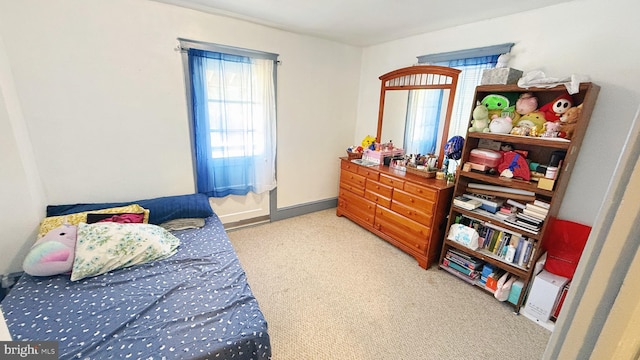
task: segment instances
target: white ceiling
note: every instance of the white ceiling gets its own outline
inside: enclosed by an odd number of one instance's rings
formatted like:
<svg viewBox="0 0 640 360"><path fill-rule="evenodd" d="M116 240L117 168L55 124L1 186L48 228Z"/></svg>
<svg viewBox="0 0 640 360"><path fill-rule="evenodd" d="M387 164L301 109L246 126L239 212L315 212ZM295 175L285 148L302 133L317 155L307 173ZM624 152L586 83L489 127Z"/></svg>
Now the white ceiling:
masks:
<svg viewBox="0 0 640 360"><path fill-rule="evenodd" d="M284 30L323 38L357 46L369 46L410 36L446 28L549 6L573 0L519 0L515 1L457 0L154 0L161 2L221 15L233 17Z"/></svg>

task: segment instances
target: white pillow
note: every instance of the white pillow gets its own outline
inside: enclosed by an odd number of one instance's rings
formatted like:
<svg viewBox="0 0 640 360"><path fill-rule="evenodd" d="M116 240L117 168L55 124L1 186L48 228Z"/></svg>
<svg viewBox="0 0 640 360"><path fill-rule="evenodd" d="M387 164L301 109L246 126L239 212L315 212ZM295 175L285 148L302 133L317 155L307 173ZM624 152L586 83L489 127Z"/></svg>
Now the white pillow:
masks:
<svg viewBox="0 0 640 360"><path fill-rule="evenodd" d="M75 255L71 277L72 281L102 274L113 270L166 258L174 254L180 244L180 240L166 230L159 226L150 224L124 223L105 222L92 224L80 223L78 227Z"/></svg>

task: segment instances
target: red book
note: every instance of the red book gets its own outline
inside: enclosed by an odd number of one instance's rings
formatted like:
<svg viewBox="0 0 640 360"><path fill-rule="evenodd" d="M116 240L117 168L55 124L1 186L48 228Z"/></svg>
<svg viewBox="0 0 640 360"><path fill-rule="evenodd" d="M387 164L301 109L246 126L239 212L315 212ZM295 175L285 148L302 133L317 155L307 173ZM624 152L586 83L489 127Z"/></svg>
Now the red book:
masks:
<svg viewBox="0 0 640 360"><path fill-rule="evenodd" d="M568 291L570 284L570 282L569 282L564 286L556 306L553 312L552 316L554 320L558 320L557 319L561 310L562 305Z"/></svg>

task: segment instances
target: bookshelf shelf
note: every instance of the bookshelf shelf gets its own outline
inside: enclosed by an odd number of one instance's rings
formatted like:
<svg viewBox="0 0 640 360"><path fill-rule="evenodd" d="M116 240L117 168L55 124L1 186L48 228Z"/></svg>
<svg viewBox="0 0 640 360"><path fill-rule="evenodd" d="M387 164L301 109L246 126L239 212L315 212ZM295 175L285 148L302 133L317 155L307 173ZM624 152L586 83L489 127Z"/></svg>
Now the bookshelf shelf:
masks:
<svg viewBox="0 0 640 360"><path fill-rule="evenodd" d="M467 132L456 177L453 198L463 198L484 193L486 201L481 208L469 210L456 205L451 205L447 226L447 232L455 222L474 228L479 236L479 248L475 250L449 239L449 234L445 237L440 256L440 267L464 281L484 288L483 284L444 264L448 249L456 249L474 258L494 266L497 272L505 271L523 281L523 290L514 306L517 314L524 303L526 290L533 279L535 263L545 251L545 233L550 219L556 218L584 137L600 87L592 83L581 83L578 93L572 95L574 106L582 105L582 113L571 140L490 133ZM495 146L494 150L507 143L526 157L527 161L549 166L553 155L560 152L565 154L555 178L549 187L534 181L510 179L491 174L461 170L469 160L472 149ZM550 88L520 88L516 85L482 85L477 87L473 103L479 102L488 95L498 94L517 99L522 93L529 92L537 97L539 106L552 102L567 91L563 85ZM536 213L529 213L535 209L534 202L545 205L541 218L530 218ZM514 208L500 210L506 204ZM501 233L494 236L497 227ZM525 245L528 252L521 252ZM491 190L482 192L477 189ZM515 250L516 244L521 246Z"/></svg>
<svg viewBox="0 0 640 360"><path fill-rule="evenodd" d="M494 291L481 283L477 280L472 280L464 276L463 276L458 272L448 267L441 264L440 263L439 267L449 273L468 283L468 284L476 286L481 289L491 294L494 294Z"/></svg>
<svg viewBox="0 0 640 360"><path fill-rule="evenodd" d="M549 197L553 196L554 192L547 190L538 188L535 182L516 179L511 179L500 177L497 175L490 175L469 171L460 171L459 175L469 180L477 180L489 184L508 187L510 188L528 191L544 196Z"/></svg>
<svg viewBox="0 0 640 360"><path fill-rule="evenodd" d="M473 252L475 257L481 260L499 267L507 269L511 273L518 276L523 276L527 274L527 269L511 264L507 263L500 258L494 254L488 251L483 249L475 250L475 251L463 245L450 240L444 240L447 246L455 248L468 253Z"/></svg>
<svg viewBox="0 0 640 360"><path fill-rule="evenodd" d="M517 135L473 132L468 134L469 138L488 139L509 143L516 142L533 145L566 150L571 146L571 141L562 139L554 138L525 137Z"/></svg>
<svg viewBox="0 0 640 360"><path fill-rule="evenodd" d="M482 212L478 210L467 210L456 206L451 206L455 208L455 212L466 215L470 218L475 219L482 221L505 228L509 230L514 233L521 234L530 238L538 240L541 238L540 233L542 232L535 233L522 229L514 227L508 223L487 215L485 215L486 211Z"/></svg>

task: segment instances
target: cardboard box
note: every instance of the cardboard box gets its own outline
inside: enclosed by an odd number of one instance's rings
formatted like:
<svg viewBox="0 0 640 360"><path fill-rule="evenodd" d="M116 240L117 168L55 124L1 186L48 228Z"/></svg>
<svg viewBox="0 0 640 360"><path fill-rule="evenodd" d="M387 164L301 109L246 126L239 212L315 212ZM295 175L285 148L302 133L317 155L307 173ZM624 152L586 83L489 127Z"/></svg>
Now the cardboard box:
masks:
<svg viewBox="0 0 640 360"><path fill-rule="evenodd" d="M540 178L538 182L538 186L537 187L541 189L549 190L549 191L553 190L553 188L555 184L555 180L550 179L546 178Z"/></svg>
<svg viewBox="0 0 640 360"><path fill-rule="evenodd" d="M569 279L568 278L553 274L543 269L534 279L523 311L536 320L545 323L550 319L552 312L556 306L562 291Z"/></svg>
<svg viewBox="0 0 640 360"><path fill-rule="evenodd" d="M482 85L493 84L516 84L523 74L523 71L511 68L496 68L492 69L485 69L483 72L481 82Z"/></svg>

